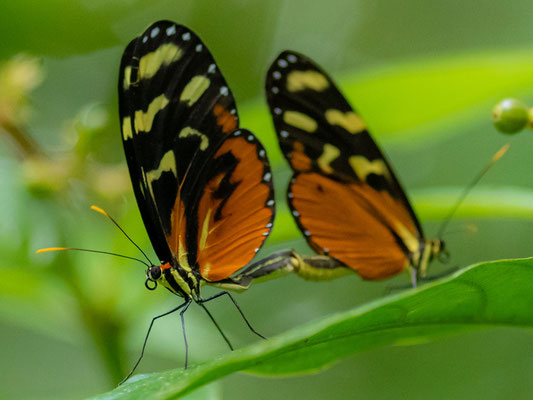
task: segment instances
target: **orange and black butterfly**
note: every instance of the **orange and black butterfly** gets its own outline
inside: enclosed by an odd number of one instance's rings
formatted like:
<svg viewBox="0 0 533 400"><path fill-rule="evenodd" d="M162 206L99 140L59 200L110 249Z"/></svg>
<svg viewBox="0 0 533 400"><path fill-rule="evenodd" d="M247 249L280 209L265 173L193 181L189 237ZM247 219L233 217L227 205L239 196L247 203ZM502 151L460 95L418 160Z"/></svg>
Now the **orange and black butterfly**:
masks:
<svg viewBox="0 0 533 400"><path fill-rule="evenodd" d="M414 282L418 276L425 276L427 267L432 258L443 251L444 243L440 240L425 239L421 226L403 190L390 165L368 132L365 122L348 103L329 76L309 58L291 51L285 51L279 55L268 71L266 81L266 95L281 149L294 172L288 188L288 204L297 223L308 243L317 253L328 256L356 272L365 280L379 280L388 278L407 269L412 269Z"/></svg>
<svg viewBox="0 0 533 400"><path fill-rule="evenodd" d="M193 300L201 305L212 298L204 299L200 293L201 286L208 283L220 286L238 284L231 276L251 261L271 231L275 212L272 176L265 149L251 132L240 128L234 97L212 56L204 44L191 30L170 21L159 21L150 26L144 33L130 42L123 53L119 76L119 114L125 153L135 195L147 232L161 264L150 266L147 271L146 287L153 288L159 283L175 294L184 298L185 302L174 310L182 309L182 314ZM230 293L221 292L214 297Z"/></svg>

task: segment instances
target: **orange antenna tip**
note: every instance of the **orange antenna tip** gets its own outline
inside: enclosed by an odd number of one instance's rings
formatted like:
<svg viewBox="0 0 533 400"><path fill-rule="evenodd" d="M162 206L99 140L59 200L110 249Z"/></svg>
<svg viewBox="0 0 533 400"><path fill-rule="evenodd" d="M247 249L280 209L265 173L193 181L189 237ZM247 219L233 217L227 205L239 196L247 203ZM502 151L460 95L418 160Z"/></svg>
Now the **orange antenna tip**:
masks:
<svg viewBox="0 0 533 400"><path fill-rule="evenodd" d="M508 143L506 144L496 152L492 159L493 161L494 162L495 162L501 158L508 150L510 148L510 144Z"/></svg>
<svg viewBox="0 0 533 400"><path fill-rule="evenodd" d="M106 216L109 216L104 210L97 206L93 205L91 205L91 209L102 214Z"/></svg>
<svg viewBox="0 0 533 400"><path fill-rule="evenodd" d="M46 248L40 249L36 251L37 254L40 253L52 251L55 251L68 250L68 248L58 247L49 247L51 248Z"/></svg>

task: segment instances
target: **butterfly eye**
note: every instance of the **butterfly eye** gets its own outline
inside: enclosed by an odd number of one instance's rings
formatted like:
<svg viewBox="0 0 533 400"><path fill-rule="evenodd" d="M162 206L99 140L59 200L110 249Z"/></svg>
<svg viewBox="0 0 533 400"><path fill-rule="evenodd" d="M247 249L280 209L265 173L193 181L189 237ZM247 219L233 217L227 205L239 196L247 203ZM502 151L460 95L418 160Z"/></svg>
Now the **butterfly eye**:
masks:
<svg viewBox="0 0 533 400"><path fill-rule="evenodd" d="M161 276L161 268L160 266L152 265L148 271L147 270L147 275L150 281L157 281Z"/></svg>

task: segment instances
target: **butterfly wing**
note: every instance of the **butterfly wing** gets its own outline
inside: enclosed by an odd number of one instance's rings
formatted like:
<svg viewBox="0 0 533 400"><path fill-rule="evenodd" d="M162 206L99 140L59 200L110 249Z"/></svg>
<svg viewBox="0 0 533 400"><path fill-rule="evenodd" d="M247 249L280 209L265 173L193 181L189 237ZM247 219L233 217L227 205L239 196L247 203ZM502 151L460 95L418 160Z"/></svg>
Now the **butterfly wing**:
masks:
<svg viewBox="0 0 533 400"><path fill-rule="evenodd" d="M209 160L201 174L197 184L197 198L190 208L196 220L188 224L187 248L190 260L195 260L202 278L210 282L215 282L225 279L251 261L271 231L275 212L271 170L263 147L251 132L241 129L230 134Z"/></svg>
<svg viewBox="0 0 533 400"><path fill-rule="evenodd" d="M239 262L253 258L256 248L260 247L269 232L274 214L270 170L264 149L251 133L238 129L238 116L233 95L210 53L201 40L189 29L169 21L160 21L155 23L127 46L122 58L119 79L119 110L123 142L133 187L140 211L154 249L161 261L195 274L205 271L207 264L211 264L207 277L217 277L227 274ZM249 240L230 249L234 261L228 266L228 258L214 254L211 249L220 241L228 242L240 234ZM241 222L248 212L257 212L259 216L251 219L248 226ZM250 175L242 176L242 165L248 165L251 171ZM246 203L248 209L238 209L239 202ZM224 273L214 273L222 268ZM211 219L206 223L207 214Z"/></svg>
<svg viewBox="0 0 533 400"><path fill-rule="evenodd" d="M268 71L266 83L267 99L282 151L294 172L288 191L289 205L296 220L311 247L320 254L327 254L338 259L355 270L365 279L382 279L393 275L407 267L411 253L418 251L420 241L423 237L422 229L399 182L385 157L371 137L363 120L352 108L327 74L310 59L295 52L285 51L277 58Z"/></svg>

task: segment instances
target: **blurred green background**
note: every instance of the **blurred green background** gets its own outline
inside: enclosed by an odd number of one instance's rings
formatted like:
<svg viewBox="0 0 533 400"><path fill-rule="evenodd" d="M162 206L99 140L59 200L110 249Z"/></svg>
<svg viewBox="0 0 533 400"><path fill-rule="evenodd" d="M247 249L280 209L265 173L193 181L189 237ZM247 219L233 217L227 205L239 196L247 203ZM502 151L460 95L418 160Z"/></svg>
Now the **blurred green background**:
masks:
<svg viewBox="0 0 533 400"><path fill-rule="evenodd" d="M138 213L125 165L118 124L116 84L120 55L127 42L157 19L170 19L194 29L208 45L237 98L242 126L252 129L267 147L275 173L279 215L273 233L259 256L288 247L310 253L287 212L283 195L290 172L279 152L262 93L265 71L278 53L287 47L312 57L333 75L393 163L419 214L428 236L434 235L457 194L501 146L511 139L511 150L485 178L448 229L447 244L452 254L451 265L467 265L476 261L533 255L533 183L530 170L532 133L526 132L511 138L496 133L490 119L491 107L504 97L517 97L533 105L533 5L529 0L495 1L437 1L335 0L312 3L305 1L208 1L62 0L2 2L0 8L0 269L0 339L1 357L0 398L57 399L81 398L111 389L134 363L151 317L173 308L178 300L162 289L149 293L144 287L144 268L131 261L84 253L33 254L37 248L59 245L92 248L136 256L137 252L106 219L88 209L94 203L113 214L131 236L155 259ZM456 336L418 346L384 348L350 357L318 375L276 379L237 374L223 379L197 395L212 399L323 399L532 398L532 332L502 328ZM381 283L363 282L355 276L327 283L309 283L292 276L258 285L235 297L254 327L269 337L296 326L384 295L388 285L408 283L406 275ZM172 316L156 323L139 374L182 366L184 355L178 317ZM226 352L225 344L200 308L192 306L186 315L191 361L198 362ZM237 347L256 341L229 302L222 299L209 307ZM430 271L439 272L450 266L433 265ZM205 297L218 290L205 288Z"/></svg>

